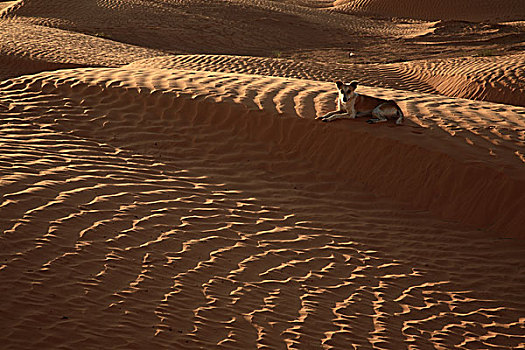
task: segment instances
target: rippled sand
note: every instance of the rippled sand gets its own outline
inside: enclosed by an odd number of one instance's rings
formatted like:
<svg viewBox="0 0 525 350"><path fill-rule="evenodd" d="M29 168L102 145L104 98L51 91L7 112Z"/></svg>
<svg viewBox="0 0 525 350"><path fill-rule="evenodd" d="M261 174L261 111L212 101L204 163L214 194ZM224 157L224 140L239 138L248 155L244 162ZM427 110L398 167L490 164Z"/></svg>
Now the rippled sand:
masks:
<svg viewBox="0 0 525 350"><path fill-rule="evenodd" d="M406 37L429 38L440 24L413 20L411 24L354 16L329 11L342 1L120 1L78 2L26 0L10 2L2 14L0 37L0 146L0 339L5 349L146 349L150 348L191 349L517 349L525 346L524 254L525 198L525 110L523 106L522 53L493 57L453 57L339 66L264 55L274 34L249 28L228 30L228 6L236 6L240 23L254 22L255 28L284 28L305 38L322 23L329 23L325 33L296 45L293 36L280 38L279 45L300 50L319 45L335 45L344 35L322 44L322 35L359 28ZM359 92L398 101L408 118L404 126L367 124L365 118L323 124L314 118L335 108L335 79L360 79ZM213 32L231 35L232 40L222 43L207 39ZM203 20L203 14L222 19L213 25ZM199 23L207 29L192 39ZM131 19L143 25L127 31Z"/></svg>

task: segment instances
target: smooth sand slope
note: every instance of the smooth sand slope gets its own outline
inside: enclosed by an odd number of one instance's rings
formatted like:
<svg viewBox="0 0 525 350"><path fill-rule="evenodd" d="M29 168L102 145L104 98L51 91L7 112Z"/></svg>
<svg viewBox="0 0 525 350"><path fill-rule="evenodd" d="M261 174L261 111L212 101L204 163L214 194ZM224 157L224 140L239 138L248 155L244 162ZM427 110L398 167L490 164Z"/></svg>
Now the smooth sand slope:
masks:
<svg viewBox="0 0 525 350"><path fill-rule="evenodd" d="M29 345L33 347L143 348L149 346L192 348L366 348L389 349L403 347L514 348L523 343L523 279L518 271L523 265L522 243L497 239L497 232L517 235L523 219L523 161L512 152L523 149L518 136L497 136L502 130L484 129L490 115L495 126L512 120L519 125L523 108L453 99L447 102L456 111L448 116L445 97L411 94L411 103L402 102L403 91L378 90L386 96L397 96L405 109L414 112L418 107L434 118L411 118L410 127L378 126L373 129L362 120L325 124L311 119L331 107L334 95L331 83L247 75L123 67L118 69L78 69L23 77L2 83L0 105L3 109L2 156L2 252L3 340L15 348ZM453 216L461 212L460 218L484 226L482 231L435 219L436 215ZM415 211L395 199L406 194L435 213ZM379 199L369 192L388 194L393 200ZM468 118L453 120L456 112ZM484 184L488 192L477 191Z"/></svg>
<svg viewBox="0 0 525 350"><path fill-rule="evenodd" d="M77 67L96 66L117 67L138 60L166 54L161 51L144 48L133 45L116 42L108 39L29 23L17 18L0 19L0 80L16 76L48 70Z"/></svg>
<svg viewBox="0 0 525 350"><path fill-rule="evenodd" d="M0 15L0 341L2 349L313 349L525 349L525 240L525 118L523 73L525 22L493 23L376 19L342 13L350 5L372 8L373 1L157 0L25 0L9 2ZM360 79L359 92L396 100L407 114L406 125L367 125L366 118L325 123L313 119L335 107L334 79ZM498 10L511 20L516 15L503 4Z"/></svg>

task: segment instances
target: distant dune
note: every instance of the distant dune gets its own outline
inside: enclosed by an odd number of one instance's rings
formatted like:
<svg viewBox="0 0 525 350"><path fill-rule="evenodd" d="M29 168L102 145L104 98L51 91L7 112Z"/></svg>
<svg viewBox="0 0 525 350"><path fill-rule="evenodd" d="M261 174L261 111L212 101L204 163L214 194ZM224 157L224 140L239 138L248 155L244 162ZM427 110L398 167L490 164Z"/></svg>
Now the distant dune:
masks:
<svg viewBox="0 0 525 350"><path fill-rule="evenodd" d="M411 18L429 20L454 20L477 21L486 21L499 22L517 20L522 20L525 12L525 3L520 0L503 0L499 1L483 0L474 1L432 0L423 1L413 0L401 0L397 1L383 0L336 0L334 3L336 9L353 13L393 17Z"/></svg>

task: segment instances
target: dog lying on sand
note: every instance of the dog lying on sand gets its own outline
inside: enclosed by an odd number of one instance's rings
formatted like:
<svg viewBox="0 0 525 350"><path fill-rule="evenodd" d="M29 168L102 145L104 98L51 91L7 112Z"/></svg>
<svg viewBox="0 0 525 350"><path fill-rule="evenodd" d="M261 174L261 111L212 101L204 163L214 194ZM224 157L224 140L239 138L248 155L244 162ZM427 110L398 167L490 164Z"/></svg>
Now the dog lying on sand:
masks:
<svg viewBox="0 0 525 350"><path fill-rule="evenodd" d="M353 118L365 116L369 116L373 117L366 122L371 123L376 123L385 122L390 118L396 118L396 124L399 125L403 123L404 119L404 114L396 102L359 94L355 92L358 82L353 80L351 83L344 83L338 80L336 83L338 89L337 110L316 118L322 121L327 122L344 118Z"/></svg>

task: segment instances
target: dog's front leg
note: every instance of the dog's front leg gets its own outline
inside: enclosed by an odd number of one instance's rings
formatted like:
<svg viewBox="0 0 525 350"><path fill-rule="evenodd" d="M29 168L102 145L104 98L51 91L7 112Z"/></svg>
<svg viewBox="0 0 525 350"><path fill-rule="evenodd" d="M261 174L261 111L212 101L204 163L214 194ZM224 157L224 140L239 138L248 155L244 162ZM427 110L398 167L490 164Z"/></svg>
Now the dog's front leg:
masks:
<svg viewBox="0 0 525 350"><path fill-rule="evenodd" d="M326 119L329 119L335 115L343 113L345 113L345 111L343 110L335 110L337 111L332 111L322 116L315 118L322 121L329 121Z"/></svg>
<svg viewBox="0 0 525 350"><path fill-rule="evenodd" d="M348 118L349 118L349 114L345 111L339 111L334 114L332 114L329 116L325 118L322 118L320 119L324 122L328 122L339 119Z"/></svg>
<svg viewBox="0 0 525 350"><path fill-rule="evenodd" d="M327 122L328 122L339 119L348 119L348 118L352 119L356 118L356 114L355 112L337 111L336 112L336 113L329 116L325 118L321 118L322 121Z"/></svg>
<svg viewBox="0 0 525 350"><path fill-rule="evenodd" d="M339 97L336 99L337 109L334 111L329 112L322 116L315 118L318 120L324 121L324 122L332 120L342 118L340 117L335 117L336 115L345 114L346 114L346 111L343 104L342 103L340 98Z"/></svg>

